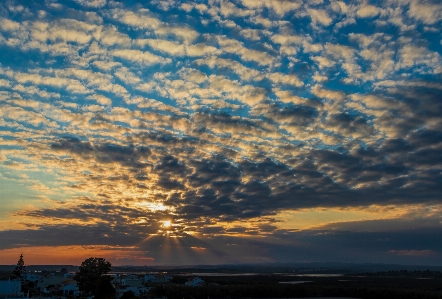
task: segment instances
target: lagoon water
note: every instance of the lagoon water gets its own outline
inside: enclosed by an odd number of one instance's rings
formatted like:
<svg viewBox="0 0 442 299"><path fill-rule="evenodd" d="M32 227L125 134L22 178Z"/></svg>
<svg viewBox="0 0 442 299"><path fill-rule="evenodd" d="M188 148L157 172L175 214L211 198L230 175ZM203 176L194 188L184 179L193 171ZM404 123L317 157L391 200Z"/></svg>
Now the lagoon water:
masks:
<svg viewBox="0 0 442 299"><path fill-rule="evenodd" d="M181 274L179 275L190 276L247 276L264 275L260 273L184 273L186 274Z"/></svg>
<svg viewBox="0 0 442 299"><path fill-rule="evenodd" d="M297 274L294 276L307 277L337 277L344 276L344 274Z"/></svg>
<svg viewBox="0 0 442 299"><path fill-rule="evenodd" d="M281 284L301 284L310 282L314 282L312 281L291 281L289 282L278 282Z"/></svg>

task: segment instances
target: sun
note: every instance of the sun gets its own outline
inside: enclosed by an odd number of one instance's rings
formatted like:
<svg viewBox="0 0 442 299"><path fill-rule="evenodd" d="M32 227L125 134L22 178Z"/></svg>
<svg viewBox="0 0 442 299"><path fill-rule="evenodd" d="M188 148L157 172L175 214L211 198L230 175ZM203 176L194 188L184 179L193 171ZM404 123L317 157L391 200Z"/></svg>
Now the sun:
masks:
<svg viewBox="0 0 442 299"><path fill-rule="evenodd" d="M171 226L171 221L170 220L161 221L163 222L163 227L167 228Z"/></svg>

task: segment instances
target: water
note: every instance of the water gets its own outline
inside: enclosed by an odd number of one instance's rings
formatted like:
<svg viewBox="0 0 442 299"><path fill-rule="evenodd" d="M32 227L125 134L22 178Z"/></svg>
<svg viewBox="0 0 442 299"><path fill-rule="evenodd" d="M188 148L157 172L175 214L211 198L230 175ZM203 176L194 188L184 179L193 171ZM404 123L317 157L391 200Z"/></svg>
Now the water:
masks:
<svg viewBox="0 0 442 299"><path fill-rule="evenodd" d="M181 274L179 275L190 276L251 276L258 275L262 275L264 274L256 273L187 273L185 274Z"/></svg>
<svg viewBox="0 0 442 299"><path fill-rule="evenodd" d="M278 282L281 284L301 284L310 282L314 282L312 281L291 281L289 282Z"/></svg>
<svg viewBox="0 0 442 299"><path fill-rule="evenodd" d="M302 298L295 298L298 299L313 299L311 298L318 299L360 299L362 298L346 297L304 297Z"/></svg>
<svg viewBox="0 0 442 299"><path fill-rule="evenodd" d="M298 274L295 276L306 277L337 277L344 276L344 274Z"/></svg>

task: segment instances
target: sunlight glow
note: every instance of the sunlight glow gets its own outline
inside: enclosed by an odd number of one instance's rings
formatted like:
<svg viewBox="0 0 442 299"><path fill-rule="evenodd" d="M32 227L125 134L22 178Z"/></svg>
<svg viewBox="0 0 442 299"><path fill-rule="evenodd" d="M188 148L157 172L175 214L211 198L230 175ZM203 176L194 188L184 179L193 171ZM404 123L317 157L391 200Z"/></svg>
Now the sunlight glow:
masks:
<svg viewBox="0 0 442 299"><path fill-rule="evenodd" d="M327 208L301 209L294 211L289 210L278 213L275 217L278 221L278 227L285 229L309 229L321 227L328 224L342 222L363 221L374 220L397 219L414 215L418 215L421 217L430 217L434 215L434 211L441 211L442 206L438 205L434 205L429 209L427 205L415 204L417 205L390 205L386 206L372 205L364 207L344 208Z"/></svg>
<svg viewBox="0 0 442 299"><path fill-rule="evenodd" d="M150 210L151 211L155 212L156 211L163 211L170 210L170 208L166 206L165 207L162 203L154 202L148 202L144 201L139 204L139 205Z"/></svg>

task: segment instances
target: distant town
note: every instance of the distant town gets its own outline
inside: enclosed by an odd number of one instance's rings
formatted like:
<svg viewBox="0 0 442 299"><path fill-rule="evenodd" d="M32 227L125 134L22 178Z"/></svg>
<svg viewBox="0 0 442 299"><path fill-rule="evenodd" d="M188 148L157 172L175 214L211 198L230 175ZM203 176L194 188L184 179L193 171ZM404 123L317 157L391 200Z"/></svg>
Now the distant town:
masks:
<svg viewBox="0 0 442 299"><path fill-rule="evenodd" d="M79 289L77 281L74 280L76 272L68 272L66 268L62 268L58 271L34 271L26 273L23 279L16 279L0 280L0 296L9 298L35 297L44 298L44 297L61 299L71 297L79 297L82 295ZM156 285L170 284L173 277L166 272L160 273L138 274L131 273L123 274L109 274L113 286L117 292L117 298L121 298L126 293L132 293L136 296L141 296L147 294L150 288ZM200 277L194 277L183 283L187 286L200 286L205 283ZM23 282L27 285L23 290L22 286Z"/></svg>
<svg viewBox="0 0 442 299"><path fill-rule="evenodd" d="M24 264L23 255L21 255L17 264L12 272L3 271L0 283L0 297L15 298L33 297L44 298L55 298L62 299L76 297L85 297L90 298L94 297L93 292L89 293L81 288L81 281L78 276L82 273L82 266L78 272L74 272L65 267L55 270L27 270ZM130 273L113 273L110 268L111 264L107 262L109 267L108 271L101 273L101 276L105 276L110 284L108 289L113 289L112 298L119 298L128 299L148 295L150 289L159 285L171 284L172 276L166 272L152 272L140 274ZM190 277L183 285L193 287L205 285L205 281L198 277ZM93 284L99 284L99 280L93 281L91 274L95 269L93 269L86 274L88 280ZM85 261L94 260L94 257Z"/></svg>
<svg viewBox="0 0 442 299"><path fill-rule="evenodd" d="M238 298L313 298L317 297L328 298L405 298L442 299L442 274L437 267L423 270L424 266L409 266L399 271L398 265L367 264L363 265L347 264L328 264L284 265L231 265L180 267L124 266L114 267L103 258L88 258L79 266L66 265L62 266L25 266L23 254L21 255L16 265L0 266L0 298L16 299L23 298L56 299L183 299Z"/></svg>

